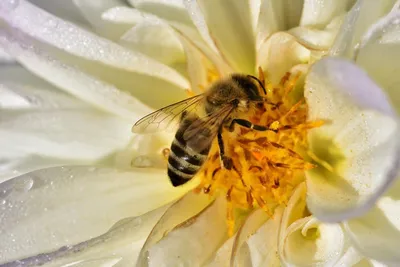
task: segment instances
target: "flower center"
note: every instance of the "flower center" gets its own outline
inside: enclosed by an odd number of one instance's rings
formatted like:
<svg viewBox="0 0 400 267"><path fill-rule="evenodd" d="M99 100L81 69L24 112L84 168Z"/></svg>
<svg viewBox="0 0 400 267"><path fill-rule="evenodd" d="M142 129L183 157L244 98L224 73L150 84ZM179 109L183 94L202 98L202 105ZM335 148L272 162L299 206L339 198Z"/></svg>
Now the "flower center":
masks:
<svg viewBox="0 0 400 267"><path fill-rule="evenodd" d="M247 118L254 124L266 126L277 131L258 131L237 127L234 132L224 131L223 136L225 147L225 154L232 158L233 167L229 170L221 166L219 151L217 142L213 143L208 158L199 173L201 182L196 191L214 196L225 195L228 202L227 220L231 233L233 232L236 212L247 211L258 207L263 209L272 216L275 208L282 204L286 204L296 186L304 180L304 171L313 168L313 164L306 162L302 155L307 149L307 142L306 138L307 130L322 125L322 121L307 122L307 106L303 97L296 100L294 96L298 88L294 90L301 73L295 74L287 73L281 80L278 85L266 84L267 93L266 100Z"/></svg>

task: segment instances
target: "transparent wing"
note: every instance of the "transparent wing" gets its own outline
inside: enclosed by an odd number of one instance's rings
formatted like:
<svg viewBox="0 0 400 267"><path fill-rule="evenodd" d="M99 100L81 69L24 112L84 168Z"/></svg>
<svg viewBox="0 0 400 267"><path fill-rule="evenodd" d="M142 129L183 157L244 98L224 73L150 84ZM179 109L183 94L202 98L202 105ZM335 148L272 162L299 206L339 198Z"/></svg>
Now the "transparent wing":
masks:
<svg viewBox="0 0 400 267"><path fill-rule="evenodd" d="M132 128L132 132L137 133L151 133L161 131L169 128L173 129L178 125L180 120L181 114L185 112L192 113L199 113L201 109L202 103L204 96L205 95L201 94L170 105L153 112L142 118L135 123Z"/></svg>
<svg viewBox="0 0 400 267"><path fill-rule="evenodd" d="M209 114L203 117L200 117L193 121L193 123L187 128L183 134L183 138L190 147L198 151L202 151L209 146L215 138L222 124L227 117L232 111L234 107L228 104L226 106L221 108L216 111Z"/></svg>

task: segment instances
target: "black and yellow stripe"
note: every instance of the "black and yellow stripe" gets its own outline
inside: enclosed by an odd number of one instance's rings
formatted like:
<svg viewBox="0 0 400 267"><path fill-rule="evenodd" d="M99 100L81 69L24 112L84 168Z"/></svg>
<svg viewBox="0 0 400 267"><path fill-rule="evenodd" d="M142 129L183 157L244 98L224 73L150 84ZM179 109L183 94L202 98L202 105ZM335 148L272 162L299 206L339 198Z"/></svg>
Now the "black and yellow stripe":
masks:
<svg viewBox="0 0 400 267"><path fill-rule="evenodd" d="M183 136L184 131L189 127L191 121L185 119L181 124L175 136L175 138L171 146L171 151L168 158L168 175L173 186L178 186L183 184L187 182L194 177L204 163L207 157L209 150L209 148L202 151L196 151L196 149L189 146L184 139Z"/></svg>

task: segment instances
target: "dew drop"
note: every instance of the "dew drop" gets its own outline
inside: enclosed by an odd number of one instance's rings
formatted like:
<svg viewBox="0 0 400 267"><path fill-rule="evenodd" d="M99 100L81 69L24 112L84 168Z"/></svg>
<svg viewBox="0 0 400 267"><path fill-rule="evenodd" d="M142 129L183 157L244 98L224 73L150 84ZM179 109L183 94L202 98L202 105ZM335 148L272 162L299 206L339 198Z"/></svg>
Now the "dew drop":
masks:
<svg viewBox="0 0 400 267"><path fill-rule="evenodd" d="M33 179L28 177L28 178L16 181L14 186L14 190L22 192L27 192L32 188L34 183Z"/></svg>

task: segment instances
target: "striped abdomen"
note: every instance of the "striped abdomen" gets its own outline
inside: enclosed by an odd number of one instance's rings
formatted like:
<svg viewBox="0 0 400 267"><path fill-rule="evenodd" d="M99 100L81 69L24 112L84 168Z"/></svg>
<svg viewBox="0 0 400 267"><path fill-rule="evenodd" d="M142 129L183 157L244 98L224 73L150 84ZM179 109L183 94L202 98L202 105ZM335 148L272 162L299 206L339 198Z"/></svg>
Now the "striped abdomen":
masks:
<svg viewBox="0 0 400 267"><path fill-rule="evenodd" d="M168 175L173 186L178 186L184 184L194 177L194 176L199 170L205 161L209 152L212 140L209 135L210 133L208 129L202 129L195 137L196 140L185 141L183 137L184 132L194 120L188 119L183 119L173 141L168 159ZM200 142L207 142L206 146L200 150L195 146Z"/></svg>

